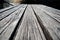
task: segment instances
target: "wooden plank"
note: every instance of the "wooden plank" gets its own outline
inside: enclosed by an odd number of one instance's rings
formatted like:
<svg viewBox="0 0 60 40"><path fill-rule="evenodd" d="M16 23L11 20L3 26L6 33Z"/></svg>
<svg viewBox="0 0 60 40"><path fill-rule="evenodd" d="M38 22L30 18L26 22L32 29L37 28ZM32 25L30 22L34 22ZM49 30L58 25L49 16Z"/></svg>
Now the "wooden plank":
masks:
<svg viewBox="0 0 60 40"><path fill-rule="evenodd" d="M21 5L19 6L9 10L2 13L0 13L0 21L8 16L17 10L24 5Z"/></svg>
<svg viewBox="0 0 60 40"><path fill-rule="evenodd" d="M0 21L0 35L2 31L2 30L6 28L6 27L3 26L7 26L5 25L9 24L13 21L15 17L14 17L17 13L19 11L16 11L4 19ZM24 5L23 7L18 9L19 10L21 11L23 9Z"/></svg>
<svg viewBox="0 0 60 40"><path fill-rule="evenodd" d="M34 5L33 4L33 8L37 15L39 19L43 20L39 22L43 22L42 23L48 31L51 36L53 39L54 40L60 40L60 29L59 31L60 27L60 23L55 20L52 18L50 17L52 16L47 15L46 12L42 11L45 9L41 10L41 7L43 7L43 6L39 7L41 6ZM45 6L45 8L46 8L46 7ZM52 14L51 13L51 15L52 15Z"/></svg>
<svg viewBox="0 0 60 40"><path fill-rule="evenodd" d="M31 7L31 5L28 5L28 6L25 12L23 19L21 23L21 25L19 25L19 29L18 29L16 37L15 36L14 40L46 40L44 35L41 29L37 20Z"/></svg>
<svg viewBox="0 0 60 40"><path fill-rule="evenodd" d="M44 5L38 4L40 5L36 5L34 6L39 6L38 9L40 7L45 10L47 10L49 12L58 13L56 12L60 13L60 10L54 8Z"/></svg>
<svg viewBox="0 0 60 40"><path fill-rule="evenodd" d="M36 8L38 8L45 12L46 12L46 14L50 16L57 21L60 22L60 10L49 7L42 5L38 5L40 6ZM37 4L36 6L38 6ZM40 7L41 7L41 8L40 9Z"/></svg>
<svg viewBox="0 0 60 40"><path fill-rule="evenodd" d="M18 5L14 6L11 6L0 10L0 13L2 13L8 10L18 6Z"/></svg>
<svg viewBox="0 0 60 40"><path fill-rule="evenodd" d="M59 15L52 13L49 12L45 10L42 11L46 12L46 14L50 16L58 22L60 23L60 15ZM58 12L57 11L57 13L58 13Z"/></svg>
<svg viewBox="0 0 60 40"><path fill-rule="evenodd" d="M23 13L27 5L25 5L25 6L21 8L15 12L14 13L13 15L15 15L11 17L14 17L12 22L10 23L12 24L6 25L7 27L0 36L0 40L9 40L9 39L15 28L17 24Z"/></svg>

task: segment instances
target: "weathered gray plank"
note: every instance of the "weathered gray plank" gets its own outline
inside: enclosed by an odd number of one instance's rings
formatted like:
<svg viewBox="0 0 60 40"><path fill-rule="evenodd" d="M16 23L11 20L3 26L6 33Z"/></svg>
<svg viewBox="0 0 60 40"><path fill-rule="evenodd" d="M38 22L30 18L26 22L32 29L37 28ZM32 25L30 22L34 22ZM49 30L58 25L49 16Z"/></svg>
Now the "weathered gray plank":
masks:
<svg viewBox="0 0 60 40"><path fill-rule="evenodd" d="M60 22L60 10L49 7L42 5L35 5L40 7L36 7L38 8L45 12L46 12L46 14L50 16L57 21Z"/></svg>
<svg viewBox="0 0 60 40"><path fill-rule="evenodd" d="M60 40L60 29L59 31L60 27L60 23L55 20L48 15L47 16L46 12L42 11L45 9L41 10L41 7L36 5L33 5L33 9L34 9L36 13L39 18L40 19L41 19L43 24L47 30L48 30L50 34L53 39L54 40ZM42 5L42 7L43 7L43 6ZM51 13L51 15L52 15L52 14Z"/></svg>
<svg viewBox="0 0 60 40"><path fill-rule="evenodd" d="M44 35L41 29L37 20L31 7L31 5L28 5L28 6L25 12L21 25L20 25L18 30L17 33L17 34L14 40L46 40Z"/></svg>
<svg viewBox="0 0 60 40"><path fill-rule="evenodd" d="M15 28L17 24L23 13L23 12L25 9L27 5L25 5L25 6L21 8L15 12L14 13L13 15L15 15L11 17L14 17L12 22L10 23L12 24L6 25L7 27L0 36L0 40L9 40L9 39Z"/></svg>
<svg viewBox="0 0 60 40"><path fill-rule="evenodd" d="M39 9L43 9L49 12L58 14L59 13L60 15L60 10L54 8L44 5L40 5L42 4L38 5L34 5L36 6L40 6L37 8L42 7Z"/></svg>
<svg viewBox="0 0 60 40"><path fill-rule="evenodd" d="M19 5L14 5L16 6L11 6L0 10L0 13L2 13L8 10L18 6Z"/></svg>
<svg viewBox="0 0 60 40"><path fill-rule="evenodd" d="M17 10L15 13L13 13L4 19L0 21L0 35L2 31L2 30L6 28L7 27L3 27L9 24L13 21L15 14L17 14ZM22 8L17 9L20 10L24 7L22 6Z"/></svg>
<svg viewBox="0 0 60 40"><path fill-rule="evenodd" d="M24 5L19 5L19 6L9 10L2 13L0 13L0 21L11 14L23 6Z"/></svg>
<svg viewBox="0 0 60 40"><path fill-rule="evenodd" d="M1 35L1 31L7 27L3 27L6 26L8 24L9 24L13 21L15 17L13 16L18 15L20 14L16 14L19 12L17 11L16 11L4 19L0 21L0 33ZM23 8L24 7L25 7L24 5L23 7L18 9L19 10L21 11Z"/></svg>

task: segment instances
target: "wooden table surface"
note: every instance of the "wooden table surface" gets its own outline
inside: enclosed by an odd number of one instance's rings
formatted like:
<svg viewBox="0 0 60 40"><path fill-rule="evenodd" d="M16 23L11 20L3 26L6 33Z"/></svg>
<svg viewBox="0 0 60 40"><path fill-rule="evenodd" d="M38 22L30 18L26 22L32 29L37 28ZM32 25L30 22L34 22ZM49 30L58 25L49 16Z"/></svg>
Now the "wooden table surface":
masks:
<svg viewBox="0 0 60 40"><path fill-rule="evenodd" d="M60 40L60 10L50 7L43 5L35 5L31 4L33 5L25 4L21 4L13 7L10 7L0 10L0 40Z"/></svg>

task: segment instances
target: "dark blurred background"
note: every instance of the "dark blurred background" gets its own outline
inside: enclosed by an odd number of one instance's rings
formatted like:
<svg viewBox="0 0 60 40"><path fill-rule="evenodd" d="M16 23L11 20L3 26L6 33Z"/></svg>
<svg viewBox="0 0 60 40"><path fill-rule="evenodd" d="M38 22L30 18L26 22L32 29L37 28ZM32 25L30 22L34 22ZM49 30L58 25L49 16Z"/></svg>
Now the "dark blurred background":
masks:
<svg viewBox="0 0 60 40"><path fill-rule="evenodd" d="M60 0L22 0L21 3L26 4L41 4L45 5L58 9L60 9ZM0 0L0 8L3 8L4 0Z"/></svg>
<svg viewBox="0 0 60 40"><path fill-rule="evenodd" d="M22 4L23 3L30 4L41 4L53 7L57 9L60 9L60 0L23 0Z"/></svg>

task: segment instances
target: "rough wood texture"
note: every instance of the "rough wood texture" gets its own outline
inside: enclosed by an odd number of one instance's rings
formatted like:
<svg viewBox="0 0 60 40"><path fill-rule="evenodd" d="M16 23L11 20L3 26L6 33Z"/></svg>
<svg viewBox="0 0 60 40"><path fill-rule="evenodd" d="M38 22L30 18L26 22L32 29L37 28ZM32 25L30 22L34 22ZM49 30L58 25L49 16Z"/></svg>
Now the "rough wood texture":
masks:
<svg viewBox="0 0 60 40"><path fill-rule="evenodd" d="M17 11L11 14L10 16L12 19L5 26L2 26L2 28L0 30L1 33L0 33L0 40L9 40L10 37L13 32L20 18L20 19L26 6L24 6L24 8L21 8L17 10ZM8 20L6 17L7 20ZM13 16L12 15L13 15ZM0 21L1 22L1 21ZM2 24L3 25L3 24ZM1 27L1 26L0 27Z"/></svg>
<svg viewBox="0 0 60 40"><path fill-rule="evenodd" d="M2 19L2 20L0 20L0 40L60 40L60 10L54 9L55 8L48 7L43 5L29 5L28 6L24 4L21 5L19 5L11 9L2 12L0 10L1 14L0 14L1 16L0 16L0 19ZM10 15L9 15L10 14ZM7 15L8 15L8 16ZM3 19L2 18L3 18Z"/></svg>
<svg viewBox="0 0 60 40"><path fill-rule="evenodd" d="M28 6L26 10L22 21L21 26L19 26L19 29L16 37L15 40L46 40L42 31L37 20L31 7L32 6Z"/></svg>
<svg viewBox="0 0 60 40"><path fill-rule="evenodd" d="M55 17L59 17L56 15L58 12L55 14L54 13L51 13L50 12L45 10L45 9L43 9L44 7L42 7L40 8L40 6L37 6L37 5L33 6L34 9L38 17L42 20L44 26L45 26L46 29L48 30L51 36L53 38L53 40L60 40L60 30L59 30L60 29L60 23L58 22L54 18L52 18L52 16L49 16L50 13L52 15L54 14L55 15ZM54 10L54 9L51 9L51 10ZM45 8L47 8L46 6ZM57 10L55 11L56 12ZM49 10L49 8L48 9ZM45 10L45 11L44 10ZM48 13L47 12L48 12ZM48 14L48 15L47 15Z"/></svg>

